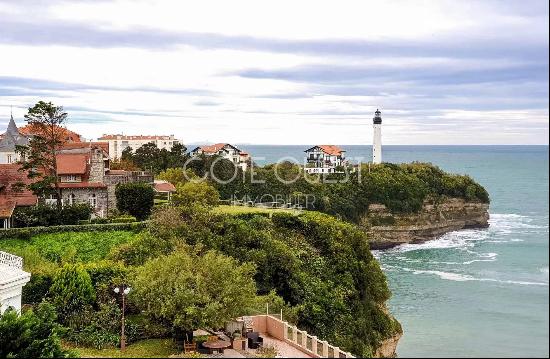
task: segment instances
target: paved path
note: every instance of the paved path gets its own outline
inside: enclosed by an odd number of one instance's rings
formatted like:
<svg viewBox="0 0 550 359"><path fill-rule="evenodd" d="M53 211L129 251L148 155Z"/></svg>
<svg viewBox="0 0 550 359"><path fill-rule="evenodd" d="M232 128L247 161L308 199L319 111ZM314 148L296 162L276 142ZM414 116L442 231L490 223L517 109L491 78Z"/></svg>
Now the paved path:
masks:
<svg viewBox="0 0 550 359"><path fill-rule="evenodd" d="M224 358L246 358L245 356L233 349L225 349L223 355Z"/></svg>
<svg viewBox="0 0 550 359"><path fill-rule="evenodd" d="M280 340L267 336L261 335L264 339L263 344L265 346L272 346L276 348L278 353L277 357L282 358L311 358L311 356Z"/></svg>

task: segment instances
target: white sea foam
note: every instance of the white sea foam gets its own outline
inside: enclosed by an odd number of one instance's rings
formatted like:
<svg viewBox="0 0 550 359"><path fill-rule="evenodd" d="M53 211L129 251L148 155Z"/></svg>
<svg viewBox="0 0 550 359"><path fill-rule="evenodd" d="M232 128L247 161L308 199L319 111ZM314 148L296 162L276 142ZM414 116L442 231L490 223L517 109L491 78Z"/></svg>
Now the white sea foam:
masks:
<svg viewBox="0 0 550 359"><path fill-rule="evenodd" d="M520 229L524 231L527 229L539 230L544 229L548 230L548 226L532 224L533 218L517 214L500 214L492 214L489 221L490 225L488 229L470 229L457 231L448 233L437 239L418 244L404 244L388 251L391 252L406 252L420 250L457 248L457 249L474 247L476 242L483 241L494 243L520 242L524 240L520 238L508 238L510 234Z"/></svg>
<svg viewBox="0 0 550 359"><path fill-rule="evenodd" d="M403 270L411 272L416 275L421 274L435 275L445 280L464 282L469 281L492 282L504 284L523 285L548 286L548 283L542 282L521 281L517 280L503 280L492 278L476 278L470 275L451 272L447 272L434 270L416 270L408 268L401 268Z"/></svg>

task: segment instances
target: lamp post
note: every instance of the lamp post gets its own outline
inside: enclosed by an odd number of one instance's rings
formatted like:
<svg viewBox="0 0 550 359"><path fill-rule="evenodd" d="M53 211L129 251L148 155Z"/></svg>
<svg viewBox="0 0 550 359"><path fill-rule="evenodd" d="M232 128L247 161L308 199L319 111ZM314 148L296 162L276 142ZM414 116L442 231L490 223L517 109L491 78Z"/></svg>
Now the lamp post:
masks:
<svg viewBox="0 0 550 359"><path fill-rule="evenodd" d="M131 289L129 286L123 285L121 285L114 288L114 292L121 295L122 299L122 311L121 332L121 340L120 344L121 352L125 350L126 343L125 332L125 296L126 296L130 293Z"/></svg>

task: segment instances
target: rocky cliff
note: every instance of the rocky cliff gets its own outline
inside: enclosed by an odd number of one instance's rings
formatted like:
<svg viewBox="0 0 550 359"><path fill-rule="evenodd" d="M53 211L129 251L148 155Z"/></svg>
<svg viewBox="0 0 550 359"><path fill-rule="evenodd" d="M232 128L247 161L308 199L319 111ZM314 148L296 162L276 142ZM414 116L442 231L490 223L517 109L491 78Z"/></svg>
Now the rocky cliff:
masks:
<svg viewBox="0 0 550 359"><path fill-rule="evenodd" d="M368 233L371 249L385 249L406 243L421 243L438 237L448 232L468 228L488 228L489 213L488 212L489 204L476 202L467 202L462 199L450 198L439 202L426 201L420 212L412 214L393 214L383 205L370 205L368 213L362 220L362 224Z"/></svg>

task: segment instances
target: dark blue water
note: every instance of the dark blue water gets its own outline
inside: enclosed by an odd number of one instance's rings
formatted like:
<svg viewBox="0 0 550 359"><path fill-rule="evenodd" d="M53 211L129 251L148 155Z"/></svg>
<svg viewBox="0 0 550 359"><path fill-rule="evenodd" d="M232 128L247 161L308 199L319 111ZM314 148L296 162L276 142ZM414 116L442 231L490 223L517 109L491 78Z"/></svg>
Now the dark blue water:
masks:
<svg viewBox="0 0 550 359"><path fill-rule="evenodd" d="M431 162L450 172L468 174L487 188L491 196L491 227L483 230L468 230L451 233L437 240L419 245L408 245L376 253L387 275L393 296L389 303L391 311L403 325L404 333L398 348L398 355L405 357L469 356L548 357L549 353L549 264L549 211L548 146L384 146L383 161L398 163L416 161ZM262 164L276 162L280 157L291 156L302 162L303 151L312 146L243 146L239 146L256 157L266 158L255 162ZM371 160L371 146L342 146L347 152L348 158Z"/></svg>

